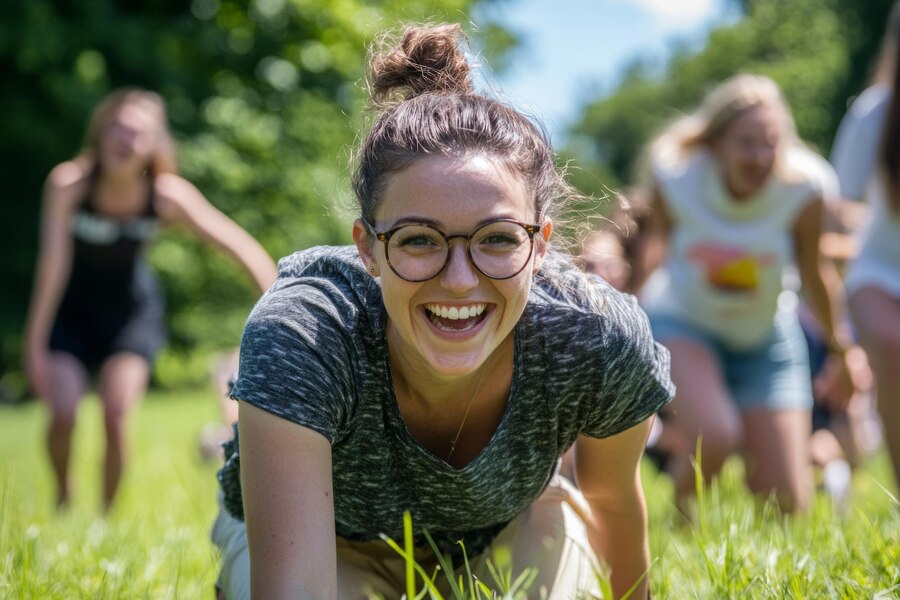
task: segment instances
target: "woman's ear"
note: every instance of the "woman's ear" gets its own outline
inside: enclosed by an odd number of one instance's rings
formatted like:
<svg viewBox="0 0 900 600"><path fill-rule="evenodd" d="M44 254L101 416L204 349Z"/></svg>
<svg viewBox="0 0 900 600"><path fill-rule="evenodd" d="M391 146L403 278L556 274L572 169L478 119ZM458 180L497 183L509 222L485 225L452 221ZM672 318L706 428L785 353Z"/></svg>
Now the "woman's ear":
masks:
<svg viewBox="0 0 900 600"><path fill-rule="evenodd" d="M373 277L377 277L379 273L378 265L374 255L373 246L371 242L373 238L370 229L362 219L358 218L354 222L352 230L352 237L361 259L366 269Z"/></svg>
<svg viewBox="0 0 900 600"><path fill-rule="evenodd" d="M548 219L544 222L539 231L535 240L535 259L533 263L533 275L538 272L547 253L549 248L549 241L552 235L553 225L552 221Z"/></svg>

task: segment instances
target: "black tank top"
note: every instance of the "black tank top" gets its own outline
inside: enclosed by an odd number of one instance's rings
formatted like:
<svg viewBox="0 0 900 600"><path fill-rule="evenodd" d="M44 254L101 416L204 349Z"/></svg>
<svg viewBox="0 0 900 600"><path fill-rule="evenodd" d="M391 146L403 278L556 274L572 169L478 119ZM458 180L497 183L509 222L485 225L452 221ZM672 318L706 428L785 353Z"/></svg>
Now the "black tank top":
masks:
<svg viewBox="0 0 900 600"><path fill-rule="evenodd" d="M96 302L141 300L134 296L146 293L155 286L147 277L154 279L144 260L145 247L158 229L158 218L154 208L153 184L150 180L145 207L139 215L124 219L110 217L99 212L95 204L95 192L97 177L96 170L90 177L88 190L84 200L78 207L73 215L71 228L74 241L72 267L68 295L78 299L92 300Z"/></svg>

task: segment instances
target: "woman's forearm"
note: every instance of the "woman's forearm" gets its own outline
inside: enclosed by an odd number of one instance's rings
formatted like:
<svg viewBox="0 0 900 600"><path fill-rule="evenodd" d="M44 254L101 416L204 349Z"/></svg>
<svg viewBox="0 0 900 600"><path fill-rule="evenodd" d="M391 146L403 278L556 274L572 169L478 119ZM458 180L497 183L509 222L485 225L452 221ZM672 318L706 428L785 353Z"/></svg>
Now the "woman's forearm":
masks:
<svg viewBox="0 0 900 600"><path fill-rule="evenodd" d="M243 266L254 282L260 293L264 293L270 287L277 277L277 269L272 259L259 242L241 228L237 235L238 243L231 251L234 258Z"/></svg>
<svg viewBox="0 0 900 600"><path fill-rule="evenodd" d="M850 346L852 341L844 325L844 313L842 309L840 288L841 284L840 279L832 264L826 262L820 266L819 272L807 278L804 284L809 305L821 328L826 340L830 344L837 344L843 347Z"/></svg>
<svg viewBox="0 0 900 600"><path fill-rule="evenodd" d="M28 345L45 344L48 340L54 314L58 307L71 266L71 254L70 239L50 239L43 242L37 265L34 285L25 328L25 340Z"/></svg>
<svg viewBox="0 0 900 600"><path fill-rule="evenodd" d="M647 516L646 505L641 492L628 506L614 507L591 503L591 514L592 524L589 528L589 539L594 552L609 566L611 583L615 598L622 598L631 588L635 588L629 597L642 600L648 597L650 557L647 527Z"/></svg>

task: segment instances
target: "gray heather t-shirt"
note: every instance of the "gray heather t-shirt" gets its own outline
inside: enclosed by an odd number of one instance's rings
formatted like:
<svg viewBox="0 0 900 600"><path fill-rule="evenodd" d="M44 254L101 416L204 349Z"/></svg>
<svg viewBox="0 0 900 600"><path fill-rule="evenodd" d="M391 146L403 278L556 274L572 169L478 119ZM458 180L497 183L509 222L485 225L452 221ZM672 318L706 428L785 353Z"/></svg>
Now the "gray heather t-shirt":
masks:
<svg viewBox="0 0 900 600"><path fill-rule="evenodd" d="M619 293L598 278L583 276L568 263L548 259L543 266L557 274L552 278L539 274L515 332L514 375L507 407L496 432L481 453L461 470L453 467L421 447L405 428L393 391L385 336L386 314L378 282L367 274L354 248L317 247L280 260L278 280L251 313L242 338L239 377L231 396L321 433L332 445L336 534L352 540L374 540L382 534L401 540L403 511L410 510L418 544L425 543L420 531L426 529L443 552L458 556L457 540L463 540L469 557L483 550L504 526L539 496L555 471L558 459L582 433L600 439L631 428L655 412L674 396L667 351L652 340L647 319L633 297ZM226 447L227 461L219 475L228 512L241 519L243 515L240 493L238 443Z"/></svg>

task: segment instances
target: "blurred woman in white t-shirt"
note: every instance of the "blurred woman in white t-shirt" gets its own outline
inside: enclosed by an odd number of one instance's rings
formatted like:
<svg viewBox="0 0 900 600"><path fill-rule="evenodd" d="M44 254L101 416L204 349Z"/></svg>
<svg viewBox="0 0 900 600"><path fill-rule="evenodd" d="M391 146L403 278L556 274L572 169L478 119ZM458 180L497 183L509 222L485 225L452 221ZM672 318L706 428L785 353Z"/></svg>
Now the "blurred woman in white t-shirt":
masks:
<svg viewBox="0 0 900 600"><path fill-rule="evenodd" d="M785 287L791 273L798 273L804 292L829 341L834 386L847 384L845 352L849 341L840 329L834 294L836 274L820 263L818 251L825 201L837 196L836 177L826 161L806 148L797 137L791 115L776 84L766 77L739 74L717 86L694 113L675 122L651 143L649 150L650 181L654 197L641 271L651 274L641 293L656 338L670 349L677 394L671 406L673 425L683 429L693 450L702 438L701 467L706 480L717 474L728 455L744 450L749 488L764 496L774 491L782 510L792 512L806 508L812 491L808 451L812 399L808 356L796 309L796 296ZM694 476L689 455L676 457L670 469L680 503L694 492Z"/></svg>

